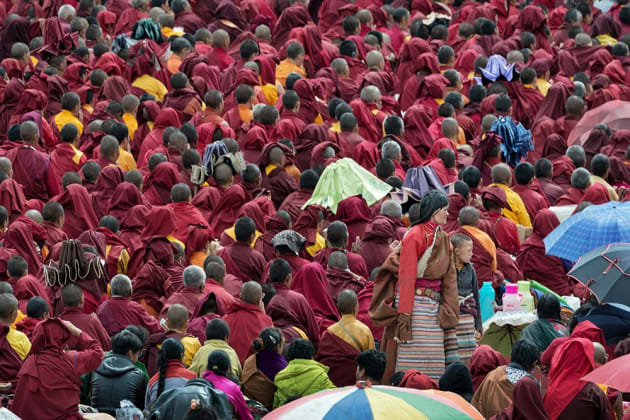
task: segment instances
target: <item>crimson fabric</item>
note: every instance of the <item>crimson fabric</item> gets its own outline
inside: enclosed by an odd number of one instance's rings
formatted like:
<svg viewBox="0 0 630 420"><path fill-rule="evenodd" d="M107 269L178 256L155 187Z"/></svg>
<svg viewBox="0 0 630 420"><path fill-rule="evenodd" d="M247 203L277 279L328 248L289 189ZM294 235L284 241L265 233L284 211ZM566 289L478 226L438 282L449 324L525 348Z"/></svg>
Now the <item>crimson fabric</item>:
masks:
<svg viewBox="0 0 630 420"><path fill-rule="evenodd" d="M9 277L8 281L13 288L13 293L18 301L18 305L21 312L26 313L26 307L29 299L35 296L40 296L47 302L50 309L51 305L49 291L42 282L32 275L28 274L25 276L18 279Z"/></svg>
<svg viewBox="0 0 630 420"><path fill-rule="evenodd" d="M311 197L313 191L305 189L300 189L288 195L280 206L278 210L283 210L288 212L291 219L294 224L302 213L301 208Z"/></svg>
<svg viewBox="0 0 630 420"><path fill-rule="evenodd" d="M65 191L59 195L54 197L49 201L54 201L59 203L64 207L65 217L65 222L62 230L72 239L78 238L81 233L85 231L95 229L98 225L98 220L93 208L92 201L86 189L82 185L76 184L67 185Z"/></svg>
<svg viewBox="0 0 630 420"><path fill-rule="evenodd" d="M303 331L313 343L316 347L320 340L320 328L313 310L308 300L300 293L290 289L285 283L271 283L277 292L267 305L267 313L272 318L274 325L279 326L288 327L286 326L296 327Z"/></svg>
<svg viewBox="0 0 630 420"><path fill-rule="evenodd" d="M170 201L170 194L172 187L182 181L177 165L170 162L162 162L153 169L145 179L143 187L144 196L148 203L152 205L167 205Z"/></svg>
<svg viewBox="0 0 630 420"><path fill-rule="evenodd" d="M235 184L226 189L224 193L210 214L209 220L212 231L217 233L222 232L233 225L237 218L238 211L242 205L251 199L241 185Z"/></svg>
<svg viewBox="0 0 630 420"><path fill-rule="evenodd" d="M328 291L331 299L336 300L336 298L341 291L345 289L351 289L357 294L369 283L363 278L357 276L346 270L335 267L327 267L325 272L328 284Z"/></svg>
<svg viewBox="0 0 630 420"><path fill-rule="evenodd" d="M167 272L153 261L149 261L142 266L136 275L133 280L133 298L135 302L141 302L153 309L156 314L160 313L164 305L164 301L170 297L176 290L176 288L171 281Z"/></svg>
<svg viewBox="0 0 630 420"><path fill-rule="evenodd" d="M179 240L185 242L189 231L189 226L194 225L201 225L207 228L208 227L208 223L199 210L195 206L188 202L175 202L167 204L167 207L173 210L173 213L176 215L175 220L175 229L172 235Z"/></svg>
<svg viewBox="0 0 630 420"><path fill-rule="evenodd" d="M545 197L539 193L533 190L534 185L513 185L512 190L518 194L522 200L529 215L530 219L534 219L539 212L544 209L550 207Z"/></svg>
<svg viewBox="0 0 630 420"><path fill-rule="evenodd" d="M46 238L46 230L34 221L25 217L20 217L10 224L4 236L3 243L7 248L15 249L25 259L28 264L29 272L34 273L38 273L42 264L42 258L35 248L36 243L43 243Z"/></svg>
<svg viewBox="0 0 630 420"><path fill-rule="evenodd" d="M23 333L30 339L30 338L35 327L42 319L32 318L27 316L20 321L15 324L15 329ZM2 367L14 371L6 382L13 382L14 384L17 379L17 374L22 363L21 364L21 359L18 366L13 368L4 366ZM12 348L9 350L4 347L3 352L11 353L16 355L19 358ZM21 308L20 311L24 311Z"/></svg>
<svg viewBox="0 0 630 420"><path fill-rule="evenodd" d="M0 132L4 137L9 127L9 121L13 112L15 112L21 96L25 89L24 83L20 79L14 78L8 82L4 91L3 100L0 106Z"/></svg>
<svg viewBox="0 0 630 420"><path fill-rule="evenodd" d="M141 234L146 222L146 216L150 213L150 208L146 207L143 205L136 205L129 209L129 210L122 220L119 220L121 228L119 236L127 245L131 256L134 251L142 245Z"/></svg>
<svg viewBox="0 0 630 420"><path fill-rule="evenodd" d="M354 114L358 121L359 129L359 133L362 137L371 142L376 143L382 138L382 128L375 116L371 111L371 104L368 104L361 99L356 99L350 103Z"/></svg>
<svg viewBox="0 0 630 420"><path fill-rule="evenodd" d="M256 241L254 249L261 253L267 261L271 261L275 256L275 249L271 241L276 234L284 230L288 229L288 226L283 218L277 214L275 214L269 217L265 225L264 233Z"/></svg>
<svg viewBox="0 0 630 420"><path fill-rule="evenodd" d="M413 369L408 369L405 373L403 377L398 386L402 387L418 389L422 390L433 389L437 390L439 388L437 383L433 380L424 374L417 370Z"/></svg>
<svg viewBox="0 0 630 420"><path fill-rule="evenodd" d="M27 199L35 198L46 201L51 197L59 193L59 189L56 180L54 171L49 167L50 157L44 153L40 152L29 146L21 146L13 149L8 152L6 156L11 160L14 173L13 178L23 186L24 192Z"/></svg>
<svg viewBox="0 0 630 420"><path fill-rule="evenodd" d="M12 221L21 214L22 210L25 206L27 201L21 185L11 178L8 178L0 183L0 205L4 207L9 214L9 220Z"/></svg>
<svg viewBox="0 0 630 420"><path fill-rule="evenodd" d="M48 221L44 221L42 226L46 229L47 233L47 238L46 243L49 249L50 249L56 244L63 241L68 239L67 235L63 231L63 230L54 225Z"/></svg>
<svg viewBox="0 0 630 420"><path fill-rule="evenodd" d="M175 220L176 218L174 212L171 208L162 206L154 206L147 215L147 220L151 222L145 224L141 238L143 241L154 237L166 237L172 234L175 229Z"/></svg>
<svg viewBox="0 0 630 420"><path fill-rule="evenodd" d="M134 184L129 182L124 181L117 185L109 202L109 207L106 213L109 215L116 217L121 224L128 214L130 209L135 206L144 204L144 200L142 194Z"/></svg>
<svg viewBox="0 0 630 420"><path fill-rule="evenodd" d="M571 338L585 338L593 342L598 342L606 347L608 356L612 359L614 356L612 349L608 349L606 345L606 341L605 336L602 330L597 326L590 321L579 322L571 334Z"/></svg>
<svg viewBox="0 0 630 420"><path fill-rule="evenodd" d="M357 237L361 239L364 234L370 219L370 213L367 204L363 198L359 196L353 196L344 199L338 203L336 219L345 223L348 229L348 234L350 246L355 241Z"/></svg>
<svg viewBox="0 0 630 420"><path fill-rule="evenodd" d="M114 197L114 193L118 185L124 181L124 173L119 167L109 165L102 169L97 181L95 191L92 195L94 209L97 217L99 219L106 215L110 204L110 200Z"/></svg>
<svg viewBox="0 0 630 420"><path fill-rule="evenodd" d="M626 149L630 146L630 130L622 129L615 132L610 140L609 144L603 147L600 152L609 156L610 157L617 157L625 161L625 153Z"/></svg>
<svg viewBox="0 0 630 420"><path fill-rule="evenodd" d="M238 331L238 334L231 334L229 338L228 343L236 352L242 365L252 351L252 343L254 339L258 337L262 329L273 326L273 321L259 306L243 302L235 302L224 319L231 331Z"/></svg>
<svg viewBox="0 0 630 420"><path fill-rule="evenodd" d="M303 132L306 125L298 115L292 111L285 109L284 108L280 114L280 119L276 127L276 134L282 138L287 138L290 140L295 142L299 134Z"/></svg>
<svg viewBox="0 0 630 420"><path fill-rule="evenodd" d="M513 112L512 114L515 120L522 123L525 128L530 128L535 118L537 107L545 98L537 88L533 87L526 87L519 83L512 85L513 108Z"/></svg>
<svg viewBox="0 0 630 420"><path fill-rule="evenodd" d="M496 420L524 420L535 419L546 420L549 418L544 405L539 384L526 375L515 384L513 392L512 405L492 418Z"/></svg>
<svg viewBox="0 0 630 420"><path fill-rule="evenodd" d="M350 271L364 278L368 278L369 276L364 258L361 255L341 249L325 248L316 253L312 261L319 263L323 267L327 266L328 259L331 254L336 251L340 251L345 252L348 260L348 264Z"/></svg>
<svg viewBox="0 0 630 420"><path fill-rule="evenodd" d="M103 351L96 341L87 334L82 334L77 337L73 337L68 329L59 319L51 318L41 322L35 327L31 339L31 352L21 368L12 407L12 411L22 418L48 418L76 420L83 419L78 410L81 380L80 376L97 368L101 362ZM64 347L72 341L75 351L64 352Z"/></svg>
<svg viewBox="0 0 630 420"><path fill-rule="evenodd" d="M100 320L92 315L84 313L81 308L73 307L65 307L63 311L59 316L62 320L69 321L78 328L83 331L96 340L104 351L109 351L111 348L110 343L110 339Z"/></svg>
<svg viewBox="0 0 630 420"><path fill-rule="evenodd" d="M232 274L244 281L254 280L261 283L261 277L265 267L266 261L262 254L250 247L248 243L235 242L234 243L220 250L217 255L223 258L225 263L226 273Z"/></svg>
<svg viewBox="0 0 630 420"><path fill-rule="evenodd" d="M404 140L416 150L421 157L425 157L428 153L433 143L433 139L427 128L431 124L432 119L428 109L422 105L414 105L408 108L404 116L405 131L404 134Z"/></svg>
<svg viewBox="0 0 630 420"><path fill-rule="evenodd" d="M190 318L192 316L198 303L204 295L204 292L197 287L185 286L177 292L173 293L165 302L159 317L165 319L167 310L171 305L178 304L183 305L188 311Z"/></svg>
<svg viewBox="0 0 630 420"><path fill-rule="evenodd" d="M329 367L329 372L328 376L335 386L340 387L354 385L356 381L356 374L357 366L355 360L359 353L357 349L330 331L325 331L320 341L316 358L319 362Z"/></svg>
<svg viewBox="0 0 630 420"><path fill-rule="evenodd" d="M534 279L552 290L562 296L569 294L569 285L564 266L560 258L546 254L545 246L543 240L552 230L560 224L558 219L554 212L548 209L543 209L534 217L533 230L532 235L524 242L519 253L518 252L516 261L526 278Z"/></svg>
<svg viewBox="0 0 630 420"><path fill-rule="evenodd" d="M549 376L550 382L544 399L546 408L549 415L550 419L554 420L559 417L573 399L582 389L587 383L579 379L592 371L595 367L593 357L594 351L592 341L584 338L570 338L566 342L561 345L556 352L552 360Z"/></svg>
<svg viewBox="0 0 630 420"><path fill-rule="evenodd" d="M373 269L382 265L391 252L390 241L397 240L401 240L405 231L404 225L401 220L395 220L385 215L380 214L374 217L367 226L361 242L361 255L365 261L368 273L371 273Z"/></svg>
<svg viewBox="0 0 630 420"><path fill-rule="evenodd" d="M504 357L497 351L486 345L480 345L473 353L470 363L470 369L472 377L473 389L476 391L483 381L488 373L500 366L504 365L507 363Z"/></svg>
<svg viewBox="0 0 630 420"><path fill-rule="evenodd" d="M593 182L587 189L582 198L580 202L589 202L592 204L603 204L610 201L610 197L607 188L603 185L597 182Z"/></svg>
<svg viewBox="0 0 630 420"><path fill-rule="evenodd" d="M139 168L146 167L148 158L147 154L152 150L163 144L162 136L163 130L170 126L179 127L181 126L181 121L178 113L175 109L166 107L162 109L157 115L154 121L153 129L147 135L142 142L139 151L137 164Z"/></svg>
<svg viewBox="0 0 630 420"><path fill-rule="evenodd" d="M449 203L447 221L443 228L447 232L451 232L457 229L459 226L458 222L459 212L462 208L468 205L468 201L465 197L458 193L453 193L448 195L448 199Z"/></svg>
<svg viewBox="0 0 630 420"><path fill-rule="evenodd" d="M299 134L295 142L296 158L298 168L302 171L310 169L310 160L312 151L315 146L320 143L329 140L328 130L323 125L315 124L307 124L304 129L303 132Z"/></svg>
<svg viewBox="0 0 630 420"><path fill-rule="evenodd" d="M327 283L325 270L319 263L310 263L303 266L300 270L294 277L291 283L291 289L303 295L309 302L313 310L321 331L323 331L339 319L340 315L333 301L328 294L321 293L321 291L327 289Z"/></svg>
<svg viewBox="0 0 630 420"><path fill-rule="evenodd" d="M114 296L102 303L98 308L96 312L105 329L110 336L113 336L129 325L137 325L147 329L151 333L156 333L163 330L155 318L151 317L141 305L127 298L119 297Z"/></svg>

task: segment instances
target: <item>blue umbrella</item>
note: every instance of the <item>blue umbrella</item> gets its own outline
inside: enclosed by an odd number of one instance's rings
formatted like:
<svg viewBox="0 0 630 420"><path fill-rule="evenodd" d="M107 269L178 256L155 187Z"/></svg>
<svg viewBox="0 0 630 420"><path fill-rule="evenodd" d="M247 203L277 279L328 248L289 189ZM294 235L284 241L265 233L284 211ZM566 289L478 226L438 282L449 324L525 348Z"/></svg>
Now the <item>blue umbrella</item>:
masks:
<svg viewBox="0 0 630 420"><path fill-rule="evenodd" d="M620 242L630 242L630 202L610 202L600 205L592 205L580 212L571 216L552 231L544 240L547 254L557 256L575 262L582 255L600 246Z"/></svg>

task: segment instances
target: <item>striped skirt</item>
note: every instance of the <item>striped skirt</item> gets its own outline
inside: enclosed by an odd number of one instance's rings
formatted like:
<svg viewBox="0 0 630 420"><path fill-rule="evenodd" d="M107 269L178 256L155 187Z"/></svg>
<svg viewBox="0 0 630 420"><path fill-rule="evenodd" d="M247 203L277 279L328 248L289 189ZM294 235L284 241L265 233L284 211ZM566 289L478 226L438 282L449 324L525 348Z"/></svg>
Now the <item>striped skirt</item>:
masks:
<svg viewBox="0 0 630 420"><path fill-rule="evenodd" d="M459 350L459 355L463 363L467 365L472 357L472 355L477 346L475 332L474 319L472 315L460 313L458 324L456 328L457 336L457 342Z"/></svg>
<svg viewBox="0 0 630 420"><path fill-rule="evenodd" d="M396 365L396 371L405 371L409 369L415 369L438 381L445 369L444 333L438 322L438 315L439 303L427 297L415 295L411 318L412 336L412 343L399 343Z"/></svg>

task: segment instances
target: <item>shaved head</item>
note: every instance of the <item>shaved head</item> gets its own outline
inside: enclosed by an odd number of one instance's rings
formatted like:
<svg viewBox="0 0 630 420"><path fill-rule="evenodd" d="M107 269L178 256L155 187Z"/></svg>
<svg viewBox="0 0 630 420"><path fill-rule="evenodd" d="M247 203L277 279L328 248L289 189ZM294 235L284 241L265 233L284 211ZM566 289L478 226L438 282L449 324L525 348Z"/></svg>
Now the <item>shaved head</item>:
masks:
<svg viewBox="0 0 630 420"><path fill-rule="evenodd" d="M368 68L372 70L383 70L385 66L385 62L382 53L375 50L371 50L366 56L365 61Z"/></svg>
<svg viewBox="0 0 630 420"><path fill-rule="evenodd" d="M241 289L240 297L244 302L255 305L259 305L262 299L262 289L259 283L253 281L249 281L244 283Z"/></svg>
<svg viewBox="0 0 630 420"><path fill-rule="evenodd" d="M346 60L342 58L337 58L332 61L330 65L336 72L338 74L344 75L349 73L349 66Z"/></svg>
<svg viewBox="0 0 630 420"><path fill-rule="evenodd" d="M25 213L25 217L26 217L36 222L37 224L42 225L43 223L43 218L41 214L38 210L32 209L33 210L29 210Z"/></svg>
<svg viewBox="0 0 630 420"><path fill-rule="evenodd" d="M393 200L389 200L384 202L381 206L380 214L382 214L394 219L398 220L402 218L402 209L401 205L397 202Z"/></svg>
<svg viewBox="0 0 630 420"><path fill-rule="evenodd" d="M345 253L340 251L334 251L329 257L327 267L335 267L344 270L348 269L348 261L347 257Z"/></svg>
<svg viewBox="0 0 630 420"><path fill-rule="evenodd" d="M5 157L0 157L0 171L7 173L10 177L12 173L12 165L11 160Z"/></svg>
<svg viewBox="0 0 630 420"><path fill-rule="evenodd" d="M476 227L478 224L480 215L478 210L474 207L470 206L465 206L467 207L462 208L459 213L458 220L460 226L471 226Z"/></svg>
<svg viewBox="0 0 630 420"><path fill-rule="evenodd" d="M166 322L169 328L175 330L181 330L186 328L188 322L189 316L188 311L184 305L178 304L174 304L168 307L167 314L167 320Z"/></svg>
<svg viewBox="0 0 630 420"><path fill-rule="evenodd" d="M339 310L342 315L351 314L355 314L356 309L358 305L358 300L356 294L353 290L349 289L343 289L337 296L337 306Z"/></svg>
<svg viewBox="0 0 630 420"><path fill-rule="evenodd" d="M509 166L503 163L496 165L492 167L491 174L492 183L502 184L505 185L510 186L511 183L512 173Z"/></svg>
<svg viewBox="0 0 630 420"><path fill-rule="evenodd" d="M483 132L487 132L491 130L491 127L493 123L497 120L497 117L493 114L486 114L482 119L482 128Z"/></svg>
<svg viewBox="0 0 630 420"><path fill-rule="evenodd" d="M446 137L450 139L457 138L459 135L459 126L456 119L452 118L445 118L441 125L442 134Z"/></svg>
<svg viewBox="0 0 630 420"><path fill-rule="evenodd" d="M18 307L18 300L12 294L4 293L0 295L0 321L8 325L10 325L14 322L17 315Z"/></svg>
<svg viewBox="0 0 630 420"><path fill-rule="evenodd" d="M62 300L65 307L83 307L83 293L81 288L74 283L70 282L62 289Z"/></svg>
<svg viewBox="0 0 630 420"><path fill-rule="evenodd" d="M228 164L222 163L214 167L213 177L218 186L227 187L231 185L233 181L234 176L231 168Z"/></svg>
<svg viewBox="0 0 630 420"><path fill-rule="evenodd" d="M605 364L607 361L607 354L606 350L602 344L598 342L593 342L594 353L593 358L594 358L594 362L600 364Z"/></svg>

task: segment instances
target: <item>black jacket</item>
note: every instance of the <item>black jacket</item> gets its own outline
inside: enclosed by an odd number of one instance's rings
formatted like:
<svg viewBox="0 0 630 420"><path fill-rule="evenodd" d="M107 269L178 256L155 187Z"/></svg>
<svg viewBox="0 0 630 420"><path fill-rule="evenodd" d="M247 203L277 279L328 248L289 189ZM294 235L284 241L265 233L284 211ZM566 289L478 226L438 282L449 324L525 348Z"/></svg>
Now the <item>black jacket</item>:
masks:
<svg viewBox="0 0 630 420"><path fill-rule="evenodd" d="M144 400L147 383L143 372L135 366L127 356L114 354L109 354L104 359L100 366L92 373L91 382L91 390L90 405L98 410L115 416L116 409L120 407L120 402L127 399L140 409L144 409Z"/></svg>
<svg viewBox="0 0 630 420"><path fill-rule="evenodd" d="M201 378L192 379L183 387L173 388L163 392L145 411L145 417L149 420L166 420L183 419L190 408L190 401L193 399L199 399L201 404L213 407L218 420L230 420L233 418L232 413L232 409L226 394L219 390L215 389L212 384L205 379Z"/></svg>

